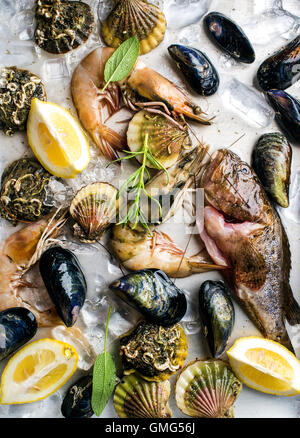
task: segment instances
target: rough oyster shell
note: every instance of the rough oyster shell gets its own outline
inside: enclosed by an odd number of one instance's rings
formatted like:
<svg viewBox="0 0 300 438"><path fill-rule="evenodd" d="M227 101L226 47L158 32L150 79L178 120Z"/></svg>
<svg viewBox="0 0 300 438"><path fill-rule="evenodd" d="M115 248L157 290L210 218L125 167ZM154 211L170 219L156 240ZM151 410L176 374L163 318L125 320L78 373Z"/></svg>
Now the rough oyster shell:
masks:
<svg viewBox="0 0 300 438"><path fill-rule="evenodd" d="M115 0L115 4L114 8L103 23L101 30L103 39L108 46L113 47L117 47L127 39L133 36L137 36L140 42L140 54L146 53L152 50L159 45L163 38L166 28L166 20L163 12L156 6L143 0Z"/></svg>
<svg viewBox="0 0 300 438"><path fill-rule="evenodd" d="M170 395L170 384L168 380L161 382L152 382L146 381L137 375L132 373L131 375L123 377L121 382L117 386L114 395L114 407L119 417L124 418L168 418L173 416L168 404L168 400Z"/></svg>
<svg viewBox="0 0 300 438"><path fill-rule="evenodd" d="M242 388L242 384L236 377L229 366L224 362L220 360L209 359L207 360L196 360L188 364L180 373L177 379L175 390L175 397L178 408L184 413L193 417L217 418L234 417L233 407L232 406L239 394Z"/></svg>
<svg viewBox="0 0 300 438"><path fill-rule="evenodd" d="M100 239L107 228L115 217L118 206L118 200L116 199L118 191L113 185L105 182L96 182L88 185L79 190L70 205L70 213L72 217L76 222L74 226L74 234L82 240L86 242L94 242Z"/></svg>
<svg viewBox="0 0 300 438"><path fill-rule="evenodd" d="M159 114L152 114L144 110L136 113L128 125L127 138L128 145L131 151L136 152L142 149L144 142L144 137L148 132L148 143L150 151L156 160L167 168L168 168L175 164L182 149L187 149L191 148L192 144L187 130L182 130L171 122L165 117ZM142 162L142 156L136 156L137 160ZM148 160L147 165L149 167L154 167Z"/></svg>

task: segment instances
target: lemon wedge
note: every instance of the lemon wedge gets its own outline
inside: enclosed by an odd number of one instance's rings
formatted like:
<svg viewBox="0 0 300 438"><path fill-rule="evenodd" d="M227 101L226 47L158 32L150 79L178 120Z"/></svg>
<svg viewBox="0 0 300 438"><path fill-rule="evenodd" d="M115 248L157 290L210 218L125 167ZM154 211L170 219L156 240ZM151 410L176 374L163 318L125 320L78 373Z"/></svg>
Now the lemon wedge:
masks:
<svg viewBox="0 0 300 438"><path fill-rule="evenodd" d="M46 398L57 390L70 378L77 368L78 355L74 347L66 343L52 339L42 339L27 345L16 353L8 362L3 372L1 382L1 395L0 404L16 404L29 403Z"/></svg>
<svg viewBox="0 0 300 438"><path fill-rule="evenodd" d="M27 125L27 134L29 143L35 155L42 165L53 175L64 178L72 178L85 169L89 163L90 159L90 154L88 140L78 121L64 108L52 102L44 102L36 98L32 100Z"/></svg>
<svg viewBox="0 0 300 438"><path fill-rule="evenodd" d="M238 339L234 344L227 352L232 369L238 378L246 385L259 391L275 395L292 396L300 393L300 361L286 348L277 342L259 337L253 336Z"/></svg>

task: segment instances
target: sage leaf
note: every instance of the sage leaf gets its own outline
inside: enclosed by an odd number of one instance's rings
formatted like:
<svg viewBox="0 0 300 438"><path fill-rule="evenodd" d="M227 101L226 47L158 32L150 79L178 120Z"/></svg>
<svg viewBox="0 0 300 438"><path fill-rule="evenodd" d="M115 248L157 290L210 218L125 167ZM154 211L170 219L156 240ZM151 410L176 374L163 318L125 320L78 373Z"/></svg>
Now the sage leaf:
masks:
<svg viewBox="0 0 300 438"><path fill-rule="evenodd" d="M119 81L125 78L131 71L138 57L139 53L139 41L137 37L133 36L125 41L121 44L107 61L105 65L104 74L104 78L106 82L104 89L102 91L105 89L110 82Z"/></svg>
<svg viewBox="0 0 300 438"><path fill-rule="evenodd" d="M96 416L100 416L102 412L107 404L113 392L115 386L116 378L116 370L114 362L110 353L106 351L107 343L107 335L111 308L109 308L106 324L105 337L104 352L98 356L95 362L93 370L93 375L92 404L92 408Z"/></svg>

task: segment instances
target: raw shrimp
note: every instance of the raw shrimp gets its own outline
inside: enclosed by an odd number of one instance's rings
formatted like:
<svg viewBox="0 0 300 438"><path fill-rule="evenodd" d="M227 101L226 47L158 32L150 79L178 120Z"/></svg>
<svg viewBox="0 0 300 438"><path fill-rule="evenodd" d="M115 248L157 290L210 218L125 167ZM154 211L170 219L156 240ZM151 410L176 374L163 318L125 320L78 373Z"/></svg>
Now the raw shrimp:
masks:
<svg viewBox="0 0 300 438"><path fill-rule="evenodd" d="M58 220L55 215L50 219L44 218L37 222L26 226L10 235L3 244L0 250L0 312L11 307L24 307L32 311L36 317L40 326L51 326L59 323L59 319L54 309L50 309L44 312L39 311L34 304L29 301L29 297L21 295L19 289L23 286L31 286L24 280L23 276L36 262L45 248L51 242L50 238L55 236L66 220L61 216Z"/></svg>
<svg viewBox="0 0 300 438"><path fill-rule="evenodd" d="M125 148L126 141L121 136L103 124L103 110L106 105L110 115L119 109L119 88L115 83L111 83L103 93L101 90L105 85L104 76L104 71L105 63L115 50L111 48L98 48L92 52L85 58L81 62L75 70L72 77L71 86L72 97L78 113L79 118L84 128L88 131L103 155L111 159L119 158L114 148L121 150Z"/></svg>

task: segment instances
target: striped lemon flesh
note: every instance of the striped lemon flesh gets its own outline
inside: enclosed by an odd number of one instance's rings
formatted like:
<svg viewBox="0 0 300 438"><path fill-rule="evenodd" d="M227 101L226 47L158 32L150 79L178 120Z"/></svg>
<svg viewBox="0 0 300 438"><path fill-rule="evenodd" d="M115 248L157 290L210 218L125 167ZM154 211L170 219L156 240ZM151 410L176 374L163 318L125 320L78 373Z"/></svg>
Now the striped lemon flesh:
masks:
<svg viewBox="0 0 300 438"><path fill-rule="evenodd" d="M253 336L247 337L239 338L227 352L232 369L238 378L246 385L259 391L275 395L292 396L300 393L300 362L292 352L277 342L259 337Z"/></svg>
<svg viewBox="0 0 300 438"><path fill-rule="evenodd" d="M70 378L77 368L78 359L78 355L74 347L66 343L57 340L45 338L28 344L14 355L8 362L3 372L1 380L1 393L0 404L18 404L29 403L46 398L60 388Z"/></svg>
<svg viewBox="0 0 300 438"><path fill-rule="evenodd" d="M42 165L46 169L53 175L64 178L73 178L88 166L90 159L90 153L88 140L78 121L73 117L71 113L64 108L52 102L45 102L33 98L27 124L27 133L29 144L35 155Z"/></svg>

